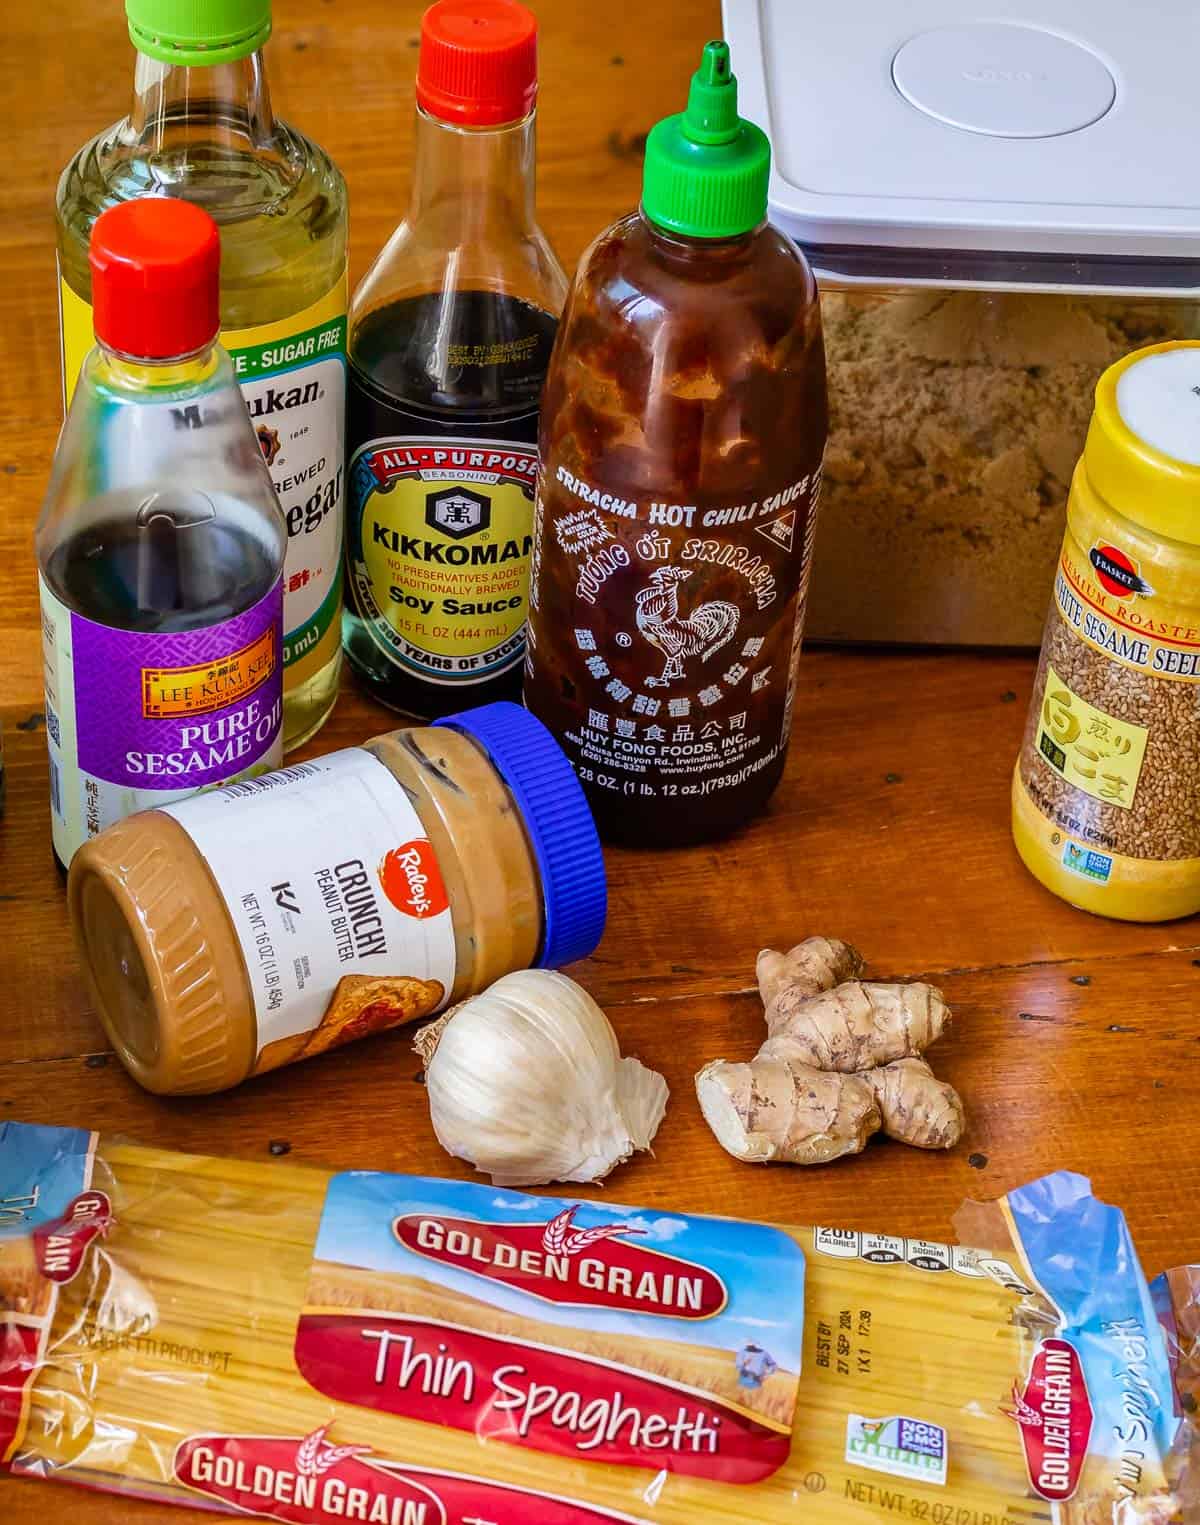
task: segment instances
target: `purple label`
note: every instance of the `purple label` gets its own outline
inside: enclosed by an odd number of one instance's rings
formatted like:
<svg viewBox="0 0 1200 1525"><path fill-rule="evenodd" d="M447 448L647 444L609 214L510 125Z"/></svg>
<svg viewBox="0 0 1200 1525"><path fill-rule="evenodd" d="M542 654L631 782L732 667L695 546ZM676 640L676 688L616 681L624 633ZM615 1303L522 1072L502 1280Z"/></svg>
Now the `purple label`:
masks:
<svg viewBox="0 0 1200 1525"><path fill-rule="evenodd" d="M122 631L71 614L78 759L83 770L107 782L139 789L197 789L241 773L267 754L278 736L282 715L282 580L257 605L230 620L198 630L161 634Z"/></svg>
<svg viewBox="0 0 1200 1525"><path fill-rule="evenodd" d="M945 1454L945 1432L938 1426L901 1417L899 1424L898 1446L900 1450L941 1459Z"/></svg>

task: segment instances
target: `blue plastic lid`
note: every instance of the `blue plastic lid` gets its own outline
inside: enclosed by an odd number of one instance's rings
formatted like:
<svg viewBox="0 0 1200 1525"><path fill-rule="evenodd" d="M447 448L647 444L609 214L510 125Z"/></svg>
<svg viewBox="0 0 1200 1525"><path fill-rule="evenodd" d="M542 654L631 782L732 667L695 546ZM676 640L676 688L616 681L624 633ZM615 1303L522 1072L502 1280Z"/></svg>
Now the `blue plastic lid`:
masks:
<svg viewBox="0 0 1200 1525"><path fill-rule="evenodd" d="M436 726L450 726L473 737L483 746L520 807L540 873L544 898L544 935L535 966L555 969L590 955L600 941L606 921L607 891L603 853L587 800L568 759L547 728L519 704L501 701L435 721Z"/></svg>

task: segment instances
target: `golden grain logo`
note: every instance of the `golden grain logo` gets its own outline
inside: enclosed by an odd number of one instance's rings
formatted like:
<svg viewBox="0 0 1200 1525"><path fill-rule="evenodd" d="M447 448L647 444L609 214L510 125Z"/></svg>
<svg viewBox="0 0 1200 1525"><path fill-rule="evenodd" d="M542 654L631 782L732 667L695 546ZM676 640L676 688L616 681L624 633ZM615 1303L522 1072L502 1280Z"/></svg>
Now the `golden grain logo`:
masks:
<svg viewBox="0 0 1200 1525"><path fill-rule="evenodd" d="M458 1219L428 1214L408 1214L393 1223L395 1238L410 1251L560 1305L594 1306L687 1319L708 1319L723 1311L729 1298L723 1279L705 1267L636 1243L643 1230L630 1224L607 1224L585 1227L574 1223L574 1204L546 1222L524 1224Z"/></svg>
<svg viewBox="0 0 1200 1525"><path fill-rule="evenodd" d="M277 667L278 655L274 629L270 628L242 649L215 661L177 668L142 668L142 712L146 719L166 719L210 713L242 701L270 679Z"/></svg>

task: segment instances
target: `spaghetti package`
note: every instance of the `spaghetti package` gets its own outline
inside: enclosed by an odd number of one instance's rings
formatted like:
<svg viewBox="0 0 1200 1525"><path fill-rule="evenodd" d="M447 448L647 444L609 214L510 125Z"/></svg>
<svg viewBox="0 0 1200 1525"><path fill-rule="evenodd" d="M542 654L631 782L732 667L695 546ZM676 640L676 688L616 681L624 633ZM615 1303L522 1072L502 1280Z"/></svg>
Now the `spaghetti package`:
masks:
<svg viewBox="0 0 1200 1525"><path fill-rule="evenodd" d="M1096 1200L1081 1177L1055 1174L1007 1197L982 1227L985 1251L821 1227L789 1229L411 1177L204 1158L137 1147L71 1130L8 1124L0 1128L0 1457L13 1474L301 1525L561 1525L921 1521L930 1525L1163 1524L1183 1518L1185 1436L1165 1338L1120 1213Z"/></svg>

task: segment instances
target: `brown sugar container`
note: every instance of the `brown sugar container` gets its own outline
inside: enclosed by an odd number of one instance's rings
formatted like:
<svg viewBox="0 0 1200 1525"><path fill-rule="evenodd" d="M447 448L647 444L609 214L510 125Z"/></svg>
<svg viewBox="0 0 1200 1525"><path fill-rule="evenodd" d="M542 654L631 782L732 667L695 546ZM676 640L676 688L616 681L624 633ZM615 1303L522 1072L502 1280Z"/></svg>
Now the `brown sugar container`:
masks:
<svg viewBox="0 0 1200 1525"><path fill-rule="evenodd" d="M131 816L90 840L73 859L68 887L71 916L93 1000L118 1056L143 1087L161 1093L218 1092L254 1075L435 1012L484 988L506 973L530 967L556 968L591 953L603 930L606 902L603 858L588 808L570 766L544 727L516 704L500 702L193 797L185 802Z"/></svg>
<svg viewBox="0 0 1200 1525"><path fill-rule="evenodd" d="M1172 343L1137 351L1105 372L1096 390L1095 412L1068 501L1067 521L1024 738L1013 780L1013 832L1021 858L1043 884L1074 905L1115 918L1150 923L1200 912L1200 515L1200 343Z"/></svg>
<svg viewBox="0 0 1200 1525"><path fill-rule="evenodd" d="M636 843L671 845L722 834L761 809L784 769L827 417L821 328L813 276L797 247L765 221L771 153L762 131L739 118L728 47L710 41L692 81L687 111L658 123L648 139L642 206L598 237L581 262L556 341L544 396L526 702L562 742L584 785L603 835Z"/></svg>

